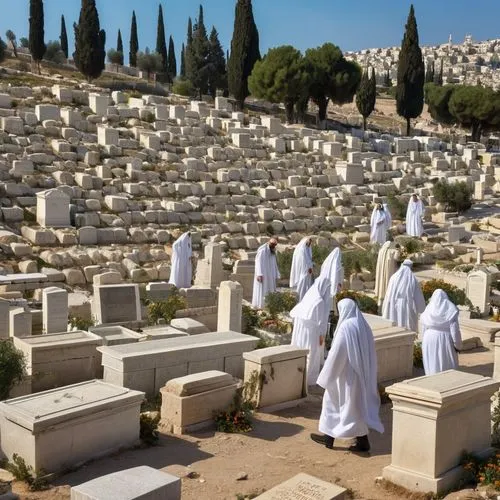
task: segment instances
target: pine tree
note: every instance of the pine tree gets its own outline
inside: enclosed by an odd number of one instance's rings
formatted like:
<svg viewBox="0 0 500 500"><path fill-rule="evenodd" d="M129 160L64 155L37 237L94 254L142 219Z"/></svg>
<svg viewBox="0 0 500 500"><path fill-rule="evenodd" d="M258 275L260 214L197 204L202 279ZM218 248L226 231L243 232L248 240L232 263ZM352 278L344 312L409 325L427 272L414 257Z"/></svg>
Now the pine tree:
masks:
<svg viewBox="0 0 500 500"><path fill-rule="evenodd" d="M235 97L238 107L242 109L245 99L249 95L248 84L248 78L251 73L255 63L260 60L259 41L259 34L254 20L251 0L237 0L235 11L235 18L230 57L228 63L228 83L230 93Z"/></svg>
<svg viewBox="0 0 500 500"><path fill-rule="evenodd" d="M121 31L119 28L118 32L117 43L117 52L121 54L119 65L123 66L124 64L124 56L123 43L122 38Z"/></svg>
<svg viewBox="0 0 500 500"><path fill-rule="evenodd" d="M61 18L61 26L60 43L61 49L64 54L65 58L68 59L69 52L68 51L68 42L67 33L64 15L62 15Z"/></svg>
<svg viewBox="0 0 500 500"><path fill-rule="evenodd" d="M209 52L210 48L206 29L204 23L204 18L203 7L200 5L198 18L193 33L190 54L190 71L187 78L192 82L194 87L199 90L200 97L208 92L209 66Z"/></svg>
<svg viewBox="0 0 500 500"><path fill-rule="evenodd" d="M428 64L427 67L425 77L425 83L429 83L434 82L435 76L435 65L434 60L433 62Z"/></svg>
<svg viewBox="0 0 500 500"><path fill-rule="evenodd" d="M169 38L168 60L167 69L167 73L169 82L173 82L177 75L177 63L176 59L174 41L171 35Z"/></svg>
<svg viewBox="0 0 500 500"><path fill-rule="evenodd" d="M105 44L106 38L105 31L100 29L99 18L95 2L95 0L82 0L82 4L78 26L75 22L74 28L75 34L75 47L74 60L77 67L82 74L86 76L89 81L100 76L105 66L105 59L106 55L105 48Z"/></svg>
<svg viewBox="0 0 500 500"><path fill-rule="evenodd" d="M182 44L181 55L180 75L181 78L185 78L186 77L185 58L185 47L184 43Z"/></svg>
<svg viewBox="0 0 500 500"><path fill-rule="evenodd" d="M434 82L439 86L443 86L443 61L441 58L440 70L438 74L434 76Z"/></svg>
<svg viewBox="0 0 500 500"><path fill-rule="evenodd" d="M137 23L136 18L135 11L133 11L131 25L130 45L129 54L129 64L132 68L137 66L137 54L139 50L139 46L137 30Z"/></svg>
<svg viewBox="0 0 500 500"><path fill-rule="evenodd" d="M223 49L220 42L216 28L213 26L209 40L209 53L208 57L209 61L208 80L208 89L211 96L216 98L216 89L225 89L227 85L226 62Z"/></svg>
<svg viewBox="0 0 500 500"><path fill-rule="evenodd" d="M46 46L44 40L44 11L43 0L30 0L29 37L29 48L32 58L37 64L39 73L41 73L40 68L40 63L46 51Z"/></svg>
<svg viewBox="0 0 500 500"><path fill-rule="evenodd" d="M407 124L406 131L406 135L410 136L410 122L412 118L417 118L422 113L424 100L425 67L420 47L416 20L413 5L411 5L398 63L398 68L396 98L397 110L398 114L406 119Z"/></svg>
<svg viewBox="0 0 500 500"><path fill-rule="evenodd" d="M159 7L158 20L157 31L156 52L161 55L162 61L162 72L166 74L168 73L168 55L166 41L164 22L162 5L160 3Z"/></svg>
<svg viewBox="0 0 500 500"><path fill-rule="evenodd" d="M360 85L356 95L356 106L363 118L363 130L366 130L366 125L367 119L374 110L376 101L376 79L374 70L372 69L371 77L368 76L368 69L367 67L363 73Z"/></svg>

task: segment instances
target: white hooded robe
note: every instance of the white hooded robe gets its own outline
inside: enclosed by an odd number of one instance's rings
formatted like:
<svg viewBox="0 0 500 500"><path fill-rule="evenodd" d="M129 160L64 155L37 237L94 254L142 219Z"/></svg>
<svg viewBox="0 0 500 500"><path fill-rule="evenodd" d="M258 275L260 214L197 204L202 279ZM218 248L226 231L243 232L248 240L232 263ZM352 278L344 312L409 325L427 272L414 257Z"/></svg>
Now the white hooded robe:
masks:
<svg viewBox="0 0 500 500"><path fill-rule="evenodd" d="M310 236L302 239L295 249L293 254L290 278L290 288L297 290L298 300L300 302L313 283L313 279L312 270L313 266L312 253L312 249L310 245L308 247L307 242L310 241Z"/></svg>
<svg viewBox="0 0 500 500"><path fill-rule="evenodd" d="M325 389L319 425L320 432L334 438L351 438L368 435L368 428L381 433L385 430L379 417L380 401L377 383L377 361L373 333L354 301L350 299L343 299L338 303L339 321L328 357L316 383Z"/></svg>
<svg viewBox="0 0 500 500"><path fill-rule="evenodd" d="M406 233L410 236L417 237L421 237L424 231L422 219L425 214L425 208L421 200L413 201L413 199L410 199L407 210L406 219Z"/></svg>
<svg viewBox="0 0 500 500"><path fill-rule="evenodd" d="M458 318L459 312L457 308L448 298L447 294L441 289L434 290L434 292L424 312L421 317L421 321L423 336L422 349L424 369L426 375L430 375L452 369L458 369L458 357L457 350L462 349L462 342Z"/></svg>
<svg viewBox="0 0 500 500"><path fill-rule="evenodd" d="M344 279L344 272L342 262L342 258L341 253L339 248L335 248L328 256L322 264L320 273L320 277L324 277L330 279L331 289L330 293L332 297L335 297L343 283Z"/></svg>
<svg viewBox="0 0 500 500"><path fill-rule="evenodd" d="M321 358L323 350L320 344L320 336L325 337L328 324L329 315L331 307L330 286L330 282L327 278L319 277L315 281L302 300L291 310L290 315L294 321L291 343L294 346L305 349L309 349L309 353L307 363L307 384L311 386L316 384L320 370Z"/></svg>
<svg viewBox="0 0 500 500"><path fill-rule="evenodd" d="M413 263L409 260L405 260L398 271L390 278L383 303L382 312L382 316L387 319L394 321L398 326L417 332L418 326L418 315L424 312L426 305L425 300L419 283L411 269Z"/></svg>
<svg viewBox="0 0 500 500"><path fill-rule="evenodd" d="M184 233L175 241L172 247L172 253L171 270L169 283L174 285L178 288L190 288L192 280L192 265L191 260L192 254L191 237L189 233Z"/></svg>
<svg viewBox="0 0 500 500"><path fill-rule="evenodd" d="M376 208L372 211L371 222L370 243L382 245L386 242L387 236L388 219L386 215L385 210Z"/></svg>
<svg viewBox="0 0 500 500"><path fill-rule="evenodd" d="M253 287L252 306L255 308L260 309L264 308L265 302L265 298L267 294L276 291L276 281L281 277L278 268L276 254L272 252L269 246L269 243L265 243L258 248L255 261L254 285ZM262 277L262 282L257 281L257 277Z"/></svg>

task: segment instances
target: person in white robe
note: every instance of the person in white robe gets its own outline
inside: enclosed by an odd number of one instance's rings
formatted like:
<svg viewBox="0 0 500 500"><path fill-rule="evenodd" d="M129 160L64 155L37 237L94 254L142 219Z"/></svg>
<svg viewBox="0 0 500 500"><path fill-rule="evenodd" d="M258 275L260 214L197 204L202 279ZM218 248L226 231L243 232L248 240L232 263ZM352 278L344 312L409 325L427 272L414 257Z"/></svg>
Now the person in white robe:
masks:
<svg viewBox="0 0 500 500"><path fill-rule="evenodd" d="M382 205L385 213L386 219L386 230L388 233L392 227L392 216L389 205L385 203L385 204Z"/></svg>
<svg viewBox="0 0 500 500"><path fill-rule="evenodd" d="M417 237L421 237L424 231L423 226L423 220L425 213L425 208L422 201L414 194L409 202L407 210L406 219L406 233L410 236Z"/></svg>
<svg viewBox="0 0 500 500"><path fill-rule="evenodd" d="M331 288L330 293L333 298L340 290L344 280L344 271L342 263L342 256L339 248L337 247L330 253L321 266L320 277L324 277L330 279Z"/></svg>
<svg viewBox="0 0 500 500"><path fill-rule="evenodd" d="M190 231L181 235L174 243L172 247L171 272L170 275L169 283L174 285L178 288L190 288L192 281L192 245Z"/></svg>
<svg viewBox="0 0 500 500"><path fill-rule="evenodd" d="M269 242L262 245L258 248L255 260L255 266L253 290L252 302L252 306L258 309L262 309L264 307L267 294L276 291L276 283L280 276L277 263L276 252L277 240L272 238Z"/></svg>
<svg viewBox="0 0 500 500"><path fill-rule="evenodd" d="M383 434L384 428L379 416L380 400L377 384L377 360L373 335L372 331L355 302L351 299L344 299L338 302L339 320L327 359L316 383L325 389L319 425L319 430L323 435L311 434L311 439L332 449L336 438L344 439L355 438L357 442L348 449L355 452L367 452L370 448L368 437L369 428Z"/></svg>
<svg viewBox="0 0 500 500"><path fill-rule="evenodd" d="M462 343L461 334L459 326L459 313L458 309L449 299L446 293L440 289L434 290L434 292L421 318L422 334L423 332L422 351L424 368L426 376L452 369L458 369L458 353L462 347Z"/></svg>
<svg viewBox="0 0 500 500"><path fill-rule="evenodd" d="M318 277L300 302L291 310L290 315L293 320L293 330L292 334L291 345L301 348L310 350L307 360L307 384L311 386L316 384L320 370L322 347L324 343L331 306L330 287L330 282L328 278Z"/></svg>
<svg viewBox="0 0 500 500"><path fill-rule="evenodd" d="M381 312L384 298L386 293L389 281L393 274L399 269L397 264L400 258L399 244L387 241L379 250L377 258L376 270L375 295L377 298L377 303L379 311Z"/></svg>
<svg viewBox="0 0 500 500"><path fill-rule="evenodd" d="M382 312L382 316L387 319L394 321L398 326L417 332L418 326L418 317L425 309L426 305L424 297L419 283L412 271L412 260L406 259L398 270L390 279L383 303Z"/></svg>
<svg viewBox="0 0 500 500"><path fill-rule="evenodd" d="M382 205L381 204L377 204L372 213L371 218L371 223L370 242L373 244L377 244L382 245L386 242L387 238L387 233L388 221L386 213Z"/></svg>
<svg viewBox="0 0 500 500"><path fill-rule="evenodd" d="M295 249L293 254L290 278L290 288L295 289L298 295L298 301L300 302L313 283L313 270L312 247L311 248L312 241L310 237L305 237L300 242Z"/></svg>

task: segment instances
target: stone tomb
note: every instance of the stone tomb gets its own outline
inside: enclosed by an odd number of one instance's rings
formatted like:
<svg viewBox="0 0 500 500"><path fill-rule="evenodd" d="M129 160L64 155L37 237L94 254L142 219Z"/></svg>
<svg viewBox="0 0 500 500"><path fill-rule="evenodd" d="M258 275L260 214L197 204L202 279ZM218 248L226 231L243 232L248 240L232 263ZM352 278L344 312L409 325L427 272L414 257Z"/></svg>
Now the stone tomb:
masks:
<svg viewBox="0 0 500 500"><path fill-rule="evenodd" d="M36 392L94 379L99 369L98 363L99 359L96 347L102 344L102 338L87 331L73 331L67 333L63 333L14 338L14 345L23 352L27 359L27 367L28 375L32 377L32 391Z"/></svg>
<svg viewBox="0 0 500 500"><path fill-rule="evenodd" d="M383 477L408 489L438 494L454 487L462 476L461 458L464 450L478 456L485 456L491 453L491 397L498 388L500 384L490 378L452 370L429 376L421 377L398 383L385 389L393 403L392 464L384 468Z"/></svg>
<svg viewBox="0 0 500 500"><path fill-rule="evenodd" d="M54 287L44 288L42 294L42 313L43 333L47 334L67 332L68 327L68 292L62 288Z"/></svg>
<svg viewBox="0 0 500 500"><path fill-rule="evenodd" d="M68 195L58 189L51 189L37 193L37 208L36 212L37 222L41 227L70 227L70 199Z"/></svg>
<svg viewBox="0 0 500 500"><path fill-rule="evenodd" d="M490 295L491 275L487 272L480 269L469 273L467 277L466 290L466 294L473 306L478 308L481 315L488 315L490 307L489 302Z"/></svg>
<svg viewBox="0 0 500 500"><path fill-rule="evenodd" d="M237 381L228 373L212 370L170 380L160 391L162 396L161 417L161 426L168 432L179 434L189 433L207 427L211 427L215 424L213 417L216 412L227 409L233 401L238 385Z"/></svg>
<svg viewBox="0 0 500 500"><path fill-rule="evenodd" d="M0 449L10 460L15 452L24 459L27 465L36 470L43 470L48 473L57 472L113 452L119 449L135 445L139 441L140 419L140 406L144 399L143 393L94 380L0 402Z"/></svg>
<svg viewBox="0 0 500 500"><path fill-rule="evenodd" d="M255 498L259 500L348 500L347 490L341 487L319 479L304 473L301 473Z"/></svg>
<svg viewBox="0 0 500 500"><path fill-rule="evenodd" d="M306 368L308 349L300 349L290 345L266 348L244 353L245 366L244 379L245 383L256 383L255 402L258 408L271 409L281 409L295 406L304 400L307 396L307 372Z"/></svg>
<svg viewBox="0 0 500 500"><path fill-rule="evenodd" d="M232 281L225 281L220 284L218 306L218 314L217 331L223 331L228 330L238 332L242 332L242 311L243 287L239 283Z"/></svg>
<svg viewBox="0 0 500 500"><path fill-rule="evenodd" d="M113 499L128 500L181 500L181 482L180 478L164 472L160 471L148 466L141 466L130 469L123 470L103 476L71 488L71 500L109 500Z"/></svg>
<svg viewBox="0 0 500 500"><path fill-rule="evenodd" d="M117 284L113 285L94 285L94 295L92 303L93 314L98 324L108 324L141 321L141 306L140 301L139 288L137 284Z"/></svg>
<svg viewBox="0 0 500 500"><path fill-rule="evenodd" d="M225 372L239 378L243 378L243 353L254 350L258 342L257 338L232 332L217 332L192 336L150 341L118 346L105 346L97 348L102 354L102 364L104 368L104 381L118 385L146 392L148 396L155 396L164 384L172 379L209 370L217 370Z"/></svg>

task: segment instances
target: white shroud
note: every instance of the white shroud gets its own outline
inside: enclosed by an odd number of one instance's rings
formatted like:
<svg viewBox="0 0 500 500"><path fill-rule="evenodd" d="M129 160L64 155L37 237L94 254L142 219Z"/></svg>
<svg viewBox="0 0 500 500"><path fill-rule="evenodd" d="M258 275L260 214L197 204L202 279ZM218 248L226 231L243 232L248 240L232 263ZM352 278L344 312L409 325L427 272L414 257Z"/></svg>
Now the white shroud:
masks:
<svg viewBox="0 0 500 500"><path fill-rule="evenodd" d="M343 283L344 279L344 272L342 262L342 258L341 253L339 248L335 248L328 256L322 264L320 273L320 277L324 277L329 279L331 284L331 289L330 293L333 298L338 292Z"/></svg>
<svg viewBox="0 0 500 500"><path fill-rule="evenodd" d="M424 231L423 228L422 218L424 217L425 212L425 208L421 200L419 198L416 202L410 199L407 210L406 219L406 233L410 236L421 237Z"/></svg>
<svg viewBox="0 0 500 500"><path fill-rule="evenodd" d="M255 261L255 267L253 291L252 302L252 306L259 309L263 308L265 304L265 298L268 293L276 291L276 282L280 277L277 263L276 254L272 252L267 242L258 248ZM262 277L262 282L257 281L257 277Z"/></svg>
<svg viewBox="0 0 500 500"><path fill-rule="evenodd" d="M386 242L387 236L388 219L384 210L380 210L376 208L372 211L371 219L371 223L370 242L374 244L376 243L382 245Z"/></svg>
<svg viewBox="0 0 500 500"><path fill-rule="evenodd" d="M339 321L328 357L316 383L325 389L319 426L320 432L334 438L352 438L367 435L370 428L381 433L385 430L379 417L380 401L377 384L377 361L373 333L354 301L350 299L343 299L338 303Z"/></svg>
<svg viewBox="0 0 500 500"><path fill-rule="evenodd" d="M411 269L413 263L409 260L405 260L398 271L390 278L382 309L382 316L387 319L394 321L398 326L417 332L418 326L418 315L424 312L426 306L424 297L419 283Z"/></svg>
<svg viewBox="0 0 500 500"><path fill-rule="evenodd" d="M310 236L302 239L295 249L293 254L290 278L290 288L297 290L298 295L298 299L300 302L313 283L312 269L313 269L312 251L311 246L306 245L309 240L310 242Z"/></svg>
<svg viewBox="0 0 500 500"><path fill-rule="evenodd" d="M448 298L446 293L440 289L434 290L434 292L424 312L421 317L421 321L423 336L422 349L424 369L426 375L430 375L452 369L458 369L458 359L457 350L462 349L462 342L458 318L459 312L457 308Z"/></svg>
<svg viewBox="0 0 500 500"><path fill-rule="evenodd" d="M190 288L192 279L192 265L191 261L192 253L191 238L190 233L184 233L175 241L172 247L172 257L170 278L169 283L174 285L178 288Z"/></svg>
<svg viewBox="0 0 500 500"><path fill-rule="evenodd" d="M315 385L320 371L321 357L323 350L320 345L320 336L324 338L326 333L331 305L330 288L330 282L327 278L319 277L315 281L299 304L294 307L290 313L294 321L291 343L291 345L309 350L307 369L307 381L308 385Z"/></svg>

